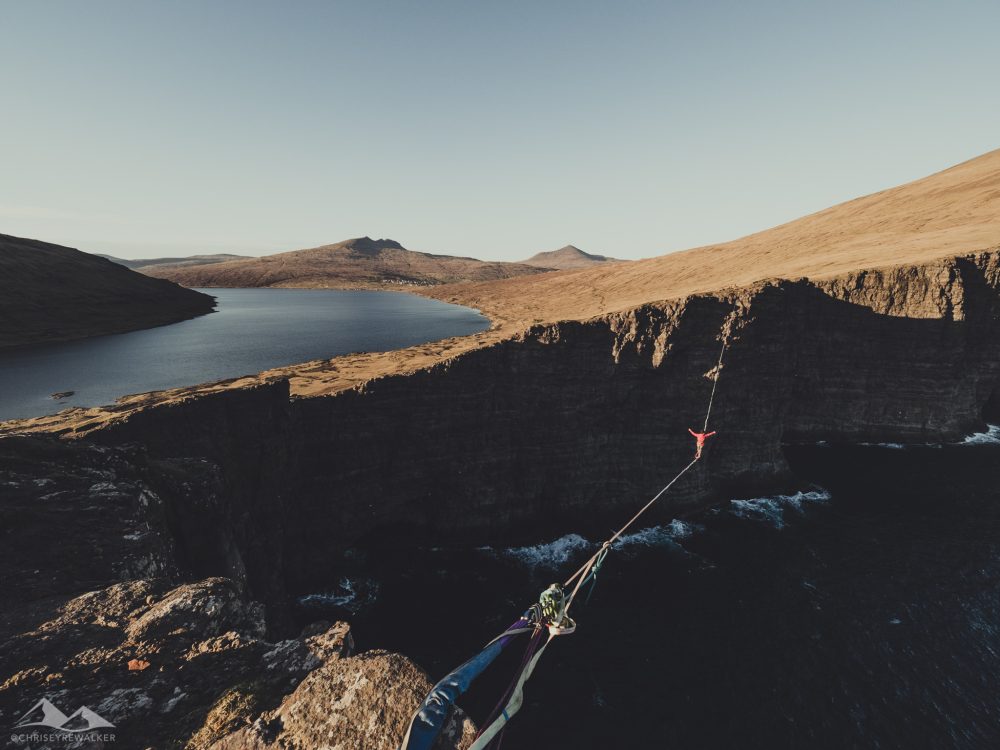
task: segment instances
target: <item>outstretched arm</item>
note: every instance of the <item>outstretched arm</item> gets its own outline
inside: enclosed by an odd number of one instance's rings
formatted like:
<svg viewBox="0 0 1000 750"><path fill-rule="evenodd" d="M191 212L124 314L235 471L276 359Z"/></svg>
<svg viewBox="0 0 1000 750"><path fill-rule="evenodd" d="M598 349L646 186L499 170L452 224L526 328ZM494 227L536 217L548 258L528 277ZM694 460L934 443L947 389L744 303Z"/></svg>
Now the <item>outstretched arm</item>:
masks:
<svg viewBox="0 0 1000 750"><path fill-rule="evenodd" d="M698 437L698 433L696 433L693 429L689 428L689 432L692 436L697 437Z"/></svg>
<svg viewBox="0 0 1000 750"><path fill-rule="evenodd" d="M705 439L706 438L710 437L716 434L716 431L712 431L704 435Z"/></svg>

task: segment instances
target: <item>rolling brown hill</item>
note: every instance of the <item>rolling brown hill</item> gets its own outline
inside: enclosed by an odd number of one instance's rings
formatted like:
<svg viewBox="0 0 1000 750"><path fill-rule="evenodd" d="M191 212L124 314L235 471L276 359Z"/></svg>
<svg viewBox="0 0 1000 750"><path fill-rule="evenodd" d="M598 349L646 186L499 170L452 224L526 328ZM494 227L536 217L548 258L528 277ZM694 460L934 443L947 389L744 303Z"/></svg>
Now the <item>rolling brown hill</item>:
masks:
<svg viewBox="0 0 1000 750"><path fill-rule="evenodd" d="M601 255L588 253L572 245L568 245L554 251L540 252L522 262L527 265L531 265L551 269L563 270L583 268L606 262L621 262L616 259Z"/></svg>
<svg viewBox="0 0 1000 750"><path fill-rule="evenodd" d="M1000 150L996 150L925 178L837 205L776 227L722 244L701 247L644 260L490 283L474 283L435 288L422 293L449 301L475 306L501 324L521 326L537 321L585 319L607 312L635 307L646 302L680 298L695 293L746 285L767 278L829 278L849 271L912 264L1000 246Z"/></svg>
<svg viewBox="0 0 1000 750"><path fill-rule="evenodd" d="M285 252L267 256L198 266L157 266L140 269L143 273L170 280L189 287L260 287L374 289L429 286L466 281L487 281L541 273L550 269L514 263L486 262L471 258L432 254L408 250L393 240L362 237L316 248Z"/></svg>
<svg viewBox="0 0 1000 750"><path fill-rule="evenodd" d="M214 298L166 281L147 277L100 257L74 249L36 240L0 235L0 348L45 342L61 341L146 328L175 322L210 312L214 309Z"/></svg>

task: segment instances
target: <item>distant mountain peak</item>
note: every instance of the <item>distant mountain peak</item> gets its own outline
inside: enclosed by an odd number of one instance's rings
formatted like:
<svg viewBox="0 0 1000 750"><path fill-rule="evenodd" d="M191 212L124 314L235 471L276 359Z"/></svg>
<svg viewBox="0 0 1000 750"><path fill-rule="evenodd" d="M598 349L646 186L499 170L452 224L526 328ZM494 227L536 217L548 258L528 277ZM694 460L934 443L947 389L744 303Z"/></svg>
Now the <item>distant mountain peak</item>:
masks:
<svg viewBox="0 0 1000 750"><path fill-rule="evenodd" d="M360 254L375 254L382 250L389 249L406 250L400 243L390 239L373 239L367 236L350 239L336 244L339 246Z"/></svg>
<svg viewBox="0 0 1000 750"><path fill-rule="evenodd" d="M553 251L539 252L523 263L534 266L557 269L581 268L604 262L610 262L616 260L606 256L588 253L574 245L570 244Z"/></svg>

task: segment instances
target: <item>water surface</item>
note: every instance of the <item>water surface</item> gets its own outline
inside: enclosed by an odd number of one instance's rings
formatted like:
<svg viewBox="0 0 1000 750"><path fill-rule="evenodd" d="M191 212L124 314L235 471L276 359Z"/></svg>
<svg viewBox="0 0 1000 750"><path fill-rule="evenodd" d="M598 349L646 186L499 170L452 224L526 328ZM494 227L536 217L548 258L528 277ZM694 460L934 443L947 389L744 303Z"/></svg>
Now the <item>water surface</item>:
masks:
<svg viewBox="0 0 1000 750"><path fill-rule="evenodd" d="M968 445L903 449L868 447L788 450L794 469L816 485L802 494L762 498L744 497L698 517L633 534L609 556L590 602L577 610L578 632L552 643L527 687L524 708L510 726L504 746L529 750L553 748L767 748L997 748L1000 742L1000 448L993 432ZM404 560L373 553L356 576L330 581L326 615L351 618L361 648L384 647L411 655L437 679L477 651L552 581L564 579L595 546L572 531L570 518L565 536L527 547L408 552ZM483 718L507 684L521 652L512 648L462 703L477 719ZM301 603L303 621L323 612L323 598Z"/></svg>
<svg viewBox="0 0 1000 750"><path fill-rule="evenodd" d="M372 291L260 289L202 289L218 299L217 312L167 326L64 343L41 345L0 353L0 420L49 414L71 406L90 406L110 403L123 395L190 385L259 372L265 369L360 351L384 351L485 330L489 322L474 310L408 294ZM74 395L57 402L52 394L74 390Z"/></svg>

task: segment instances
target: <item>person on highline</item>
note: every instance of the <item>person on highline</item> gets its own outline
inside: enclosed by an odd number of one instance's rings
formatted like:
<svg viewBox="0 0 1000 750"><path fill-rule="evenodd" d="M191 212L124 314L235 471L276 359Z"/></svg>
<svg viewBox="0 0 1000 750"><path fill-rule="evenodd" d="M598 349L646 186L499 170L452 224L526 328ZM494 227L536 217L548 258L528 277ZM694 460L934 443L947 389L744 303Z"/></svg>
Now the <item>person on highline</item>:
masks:
<svg viewBox="0 0 1000 750"><path fill-rule="evenodd" d="M696 450L695 461L701 458L703 450L706 440L717 433L714 431L703 433L696 432L689 428L690 434L696 438Z"/></svg>

